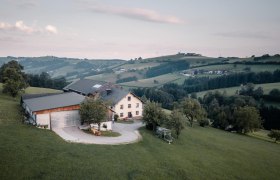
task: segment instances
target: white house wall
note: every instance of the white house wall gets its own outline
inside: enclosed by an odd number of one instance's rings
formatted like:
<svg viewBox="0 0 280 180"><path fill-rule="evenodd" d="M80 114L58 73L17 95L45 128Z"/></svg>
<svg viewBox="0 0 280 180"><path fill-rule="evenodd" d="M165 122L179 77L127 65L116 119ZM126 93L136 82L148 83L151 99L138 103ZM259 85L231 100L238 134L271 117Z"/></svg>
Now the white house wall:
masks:
<svg viewBox="0 0 280 180"><path fill-rule="evenodd" d="M132 117L138 117L142 116L143 108L143 104L140 100L130 93L129 94L118 102L114 107L114 111L118 114L121 119L123 118L127 118L128 117L128 113L130 112L132 113ZM129 95L131 98L131 100L129 102L128 99ZM128 108L128 104L131 104L131 108ZM136 111L140 112L138 113L140 114L136 115ZM139 107L137 107L137 103L139 103ZM121 109L121 105L123 105L123 109ZM121 113L123 113L123 117L121 117Z"/></svg>

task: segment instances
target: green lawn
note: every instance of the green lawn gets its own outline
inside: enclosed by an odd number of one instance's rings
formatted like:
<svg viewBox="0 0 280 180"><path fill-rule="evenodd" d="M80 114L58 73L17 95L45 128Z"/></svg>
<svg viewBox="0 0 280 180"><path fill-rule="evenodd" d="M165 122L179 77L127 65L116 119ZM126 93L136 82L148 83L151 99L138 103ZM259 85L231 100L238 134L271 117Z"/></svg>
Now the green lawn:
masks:
<svg viewBox="0 0 280 180"><path fill-rule="evenodd" d="M179 140L170 145L163 141L144 129L140 130L144 140L135 144L114 146L106 145L92 145L69 143L64 141L52 131L38 129L33 126L27 125L21 123L21 117L18 112L19 108L18 99L9 97L0 93L0 179L271 179L279 179L280 173L280 145L246 136L230 133L212 128L202 128L197 126L185 129L182 133Z"/></svg>

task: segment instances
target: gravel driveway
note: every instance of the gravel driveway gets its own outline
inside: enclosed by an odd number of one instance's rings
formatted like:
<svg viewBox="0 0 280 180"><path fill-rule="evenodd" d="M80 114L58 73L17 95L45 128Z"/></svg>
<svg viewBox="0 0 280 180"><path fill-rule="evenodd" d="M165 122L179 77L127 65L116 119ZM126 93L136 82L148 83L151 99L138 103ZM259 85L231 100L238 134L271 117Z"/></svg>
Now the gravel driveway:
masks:
<svg viewBox="0 0 280 180"><path fill-rule="evenodd" d="M72 127L53 129L52 130L61 137L65 140L69 142L81 143L90 144L104 144L113 145L126 144L138 142L142 138L138 130L141 127L145 125L140 121L139 121L132 124L128 124L116 123L113 124L113 131L121 134L121 136L115 137L109 137L95 136L84 132L77 127Z"/></svg>

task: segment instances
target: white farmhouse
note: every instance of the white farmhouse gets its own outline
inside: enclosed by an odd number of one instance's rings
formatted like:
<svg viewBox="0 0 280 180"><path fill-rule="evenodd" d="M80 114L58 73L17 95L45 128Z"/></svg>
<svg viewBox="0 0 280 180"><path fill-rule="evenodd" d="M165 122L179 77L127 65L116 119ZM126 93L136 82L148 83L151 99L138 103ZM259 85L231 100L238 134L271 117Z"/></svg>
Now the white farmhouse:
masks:
<svg viewBox="0 0 280 180"><path fill-rule="evenodd" d="M135 118L137 119L142 117L143 109L143 103L141 99L139 98L134 94L128 91L118 88L113 88L110 90L105 91L107 92L101 93L101 98L112 103L112 109L118 114L121 119L128 118Z"/></svg>
<svg viewBox="0 0 280 180"><path fill-rule="evenodd" d="M83 79L74 82L70 84L63 89L66 92L75 92L82 95L87 96L94 98L100 98L105 101L109 101L111 103L111 107L114 112L118 114L121 119L130 118L135 118L137 119L142 117L143 109L143 103L141 99L131 92L125 90L117 85L114 84L101 81L97 81L88 79Z"/></svg>

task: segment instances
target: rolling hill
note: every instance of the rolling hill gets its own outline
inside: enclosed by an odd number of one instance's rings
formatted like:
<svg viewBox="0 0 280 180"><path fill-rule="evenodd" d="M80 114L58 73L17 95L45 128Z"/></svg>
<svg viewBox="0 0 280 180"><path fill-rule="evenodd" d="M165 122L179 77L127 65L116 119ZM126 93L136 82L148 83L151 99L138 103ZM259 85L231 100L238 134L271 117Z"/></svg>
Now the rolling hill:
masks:
<svg viewBox="0 0 280 180"><path fill-rule="evenodd" d="M166 83L172 82L182 84L184 80L193 76L200 77L207 77L214 78L226 74L245 72L250 72L273 71L280 68L280 56L276 55L272 56L266 55L259 57L242 58L232 57L221 57L217 58L207 57L193 53L179 53L177 54L144 59L140 58L127 61L117 59L109 60L96 60L65 58L60 58L51 56L39 57L34 57L30 58L26 57L10 57L0 58L0 65L11 60L16 60L25 67L25 72L34 74L43 72L44 71L49 73L53 78L64 77L70 82L77 79L84 78L99 80L116 83L118 81L122 85L128 87L158 87ZM189 64L189 68L175 67L170 67L179 62L185 62ZM134 77L134 79L126 80L130 77ZM154 68L156 71L151 73Z"/></svg>
<svg viewBox="0 0 280 180"><path fill-rule="evenodd" d="M52 78L65 77L70 81L77 78L81 78L108 71L111 72L111 69L115 66L125 63L127 61L117 59L109 60L91 60L85 59L65 58L61 58L52 56L36 57L7 57L0 57L0 67L4 63L13 60L17 60L20 64L24 66L24 70L26 73L37 74L43 72L47 72Z"/></svg>

